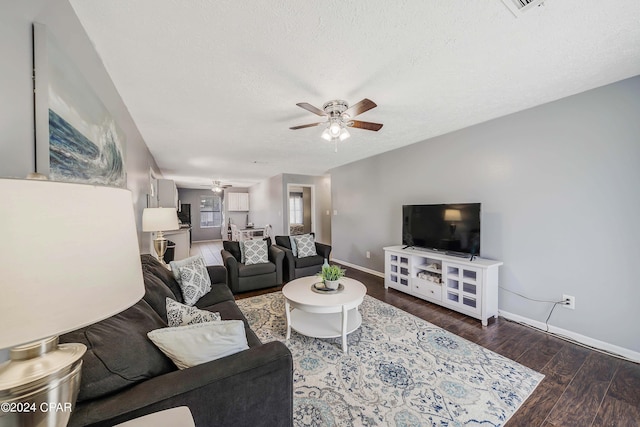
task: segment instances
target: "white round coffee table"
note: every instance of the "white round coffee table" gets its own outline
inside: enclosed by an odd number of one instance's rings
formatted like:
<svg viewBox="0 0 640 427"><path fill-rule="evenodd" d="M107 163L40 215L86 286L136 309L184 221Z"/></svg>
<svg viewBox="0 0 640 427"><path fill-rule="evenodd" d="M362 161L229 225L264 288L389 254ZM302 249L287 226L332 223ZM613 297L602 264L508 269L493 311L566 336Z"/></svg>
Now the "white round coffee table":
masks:
<svg viewBox="0 0 640 427"><path fill-rule="evenodd" d="M285 298L285 306L287 325L286 339L289 340L292 329L304 335L317 338L329 338L342 337L342 350L347 353L347 335L360 327L362 319L358 309L366 294L366 287L359 281L344 277L339 281L345 289L336 293L321 294L312 290L312 285L322 280L315 276L296 279L288 283L283 287L282 292Z"/></svg>

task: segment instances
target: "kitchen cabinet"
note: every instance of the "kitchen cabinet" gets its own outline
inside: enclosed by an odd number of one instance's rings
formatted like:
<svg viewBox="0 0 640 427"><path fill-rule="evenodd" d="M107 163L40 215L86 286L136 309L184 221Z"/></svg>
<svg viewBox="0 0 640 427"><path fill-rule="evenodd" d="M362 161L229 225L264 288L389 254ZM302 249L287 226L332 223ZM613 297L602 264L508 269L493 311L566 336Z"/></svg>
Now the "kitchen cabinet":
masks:
<svg viewBox="0 0 640 427"><path fill-rule="evenodd" d="M227 207L228 211L249 211L249 193L241 193L231 192L226 194L228 201Z"/></svg>

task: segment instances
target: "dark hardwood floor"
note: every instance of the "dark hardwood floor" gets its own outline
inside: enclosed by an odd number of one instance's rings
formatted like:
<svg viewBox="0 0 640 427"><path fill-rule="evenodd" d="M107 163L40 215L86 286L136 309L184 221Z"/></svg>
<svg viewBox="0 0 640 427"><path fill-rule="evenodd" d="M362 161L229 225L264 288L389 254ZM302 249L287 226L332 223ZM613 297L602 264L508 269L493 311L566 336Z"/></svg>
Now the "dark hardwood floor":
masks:
<svg viewBox="0 0 640 427"><path fill-rule="evenodd" d="M628 427L640 426L640 364L626 361L585 348L502 318L490 322L489 326L482 328L480 321L400 292L390 289L384 290L383 279L351 268L347 275L366 284L369 295L399 308L477 344L496 352L544 374L545 378L529 398L507 423L507 427L524 426L574 426L578 427L597 426ZM237 299L278 291L281 287L236 295Z"/></svg>

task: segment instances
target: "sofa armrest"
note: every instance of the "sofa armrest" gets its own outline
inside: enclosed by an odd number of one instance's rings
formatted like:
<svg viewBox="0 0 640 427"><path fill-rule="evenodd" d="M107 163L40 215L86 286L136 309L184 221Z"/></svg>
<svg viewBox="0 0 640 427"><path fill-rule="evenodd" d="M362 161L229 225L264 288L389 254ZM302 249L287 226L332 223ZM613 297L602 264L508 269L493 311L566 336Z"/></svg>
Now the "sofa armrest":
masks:
<svg viewBox="0 0 640 427"><path fill-rule="evenodd" d="M221 250L221 254L223 261L225 268L226 266L228 280L227 284L233 293L238 292L239 277L238 274L238 262L234 256L230 252L225 250Z"/></svg>
<svg viewBox="0 0 640 427"><path fill-rule="evenodd" d="M151 413L178 406L188 406L198 427L215 426L293 426L293 365L291 353L283 343L275 341L260 345L227 357L182 370L175 371L150 379L119 393L89 402L83 402L77 405L69 423L69 427L88 426L100 427L113 425Z"/></svg>
<svg viewBox="0 0 640 427"><path fill-rule="evenodd" d="M283 250L278 246L272 244L269 248L269 260L274 263L275 263L276 267L276 285L283 285L283 261L285 254Z"/></svg>
<svg viewBox="0 0 640 427"><path fill-rule="evenodd" d="M293 254L292 250L282 246L276 245L272 245L272 247L275 247L281 250L284 254L282 266L283 273L283 280L290 281L295 277L295 258Z"/></svg>
<svg viewBox="0 0 640 427"><path fill-rule="evenodd" d="M317 242L315 242L316 250L317 254L320 255L328 261L329 261L329 259L332 247L329 245Z"/></svg>
<svg viewBox="0 0 640 427"><path fill-rule="evenodd" d="M227 271L225 267L216 265L217 266L207 266L207 270L211 280L211 284L227 284Z"/></svg>

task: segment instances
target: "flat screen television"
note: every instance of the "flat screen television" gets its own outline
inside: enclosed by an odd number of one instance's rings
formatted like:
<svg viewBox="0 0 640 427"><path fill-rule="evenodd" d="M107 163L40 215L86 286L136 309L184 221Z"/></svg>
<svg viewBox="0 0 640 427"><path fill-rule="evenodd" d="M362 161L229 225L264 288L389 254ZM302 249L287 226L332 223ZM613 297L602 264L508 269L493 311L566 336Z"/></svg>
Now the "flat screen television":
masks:
<svg viewBox="0 0 640 427"><path fill-rule="evenodd" d="M403 216L402 239L405 246L446 252L455 255L480 255L480 203L465 203L459 204L403 205Z"/></svg>

